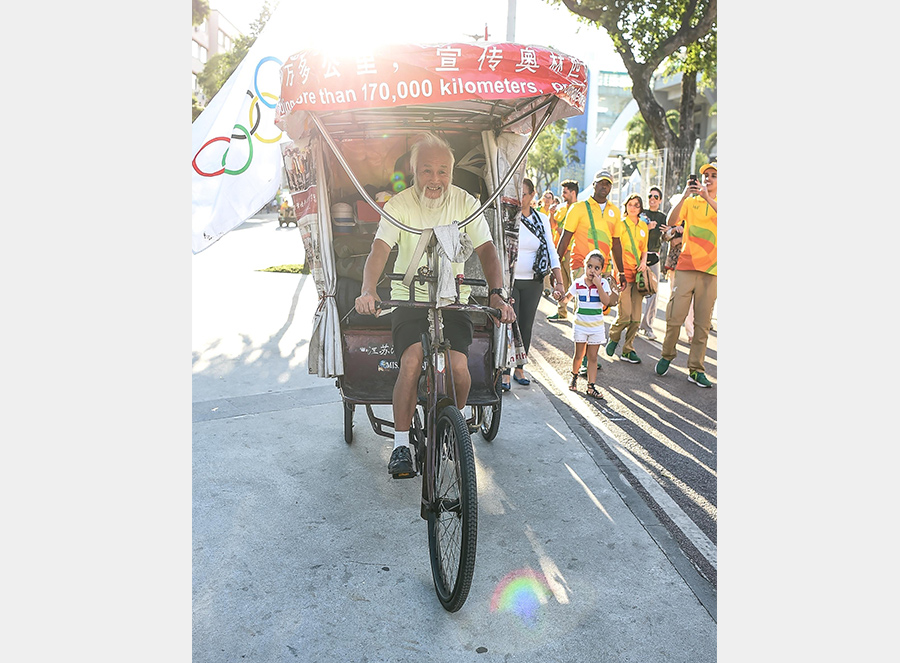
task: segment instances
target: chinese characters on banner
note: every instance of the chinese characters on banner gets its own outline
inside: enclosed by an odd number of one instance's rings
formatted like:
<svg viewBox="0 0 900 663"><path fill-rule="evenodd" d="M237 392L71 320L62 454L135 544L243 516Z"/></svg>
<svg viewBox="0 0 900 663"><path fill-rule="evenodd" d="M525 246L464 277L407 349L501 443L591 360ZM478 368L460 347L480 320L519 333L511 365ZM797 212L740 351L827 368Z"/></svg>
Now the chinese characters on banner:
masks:
<svg viewBox="0 0 900 663"><path fill-rule="evenodd" d="M293 54L281 68L282 82L281 97L276 109L276 124L294 110L324 111L399 106L474 99L514 99L550 94L558 96L580 112L584 110L587 81L586 67L580 60L546 48L505 43L480 45L459 43L437 46L410 45L377 47L364 54L340 57L323 51L310 49Z"/></svg>

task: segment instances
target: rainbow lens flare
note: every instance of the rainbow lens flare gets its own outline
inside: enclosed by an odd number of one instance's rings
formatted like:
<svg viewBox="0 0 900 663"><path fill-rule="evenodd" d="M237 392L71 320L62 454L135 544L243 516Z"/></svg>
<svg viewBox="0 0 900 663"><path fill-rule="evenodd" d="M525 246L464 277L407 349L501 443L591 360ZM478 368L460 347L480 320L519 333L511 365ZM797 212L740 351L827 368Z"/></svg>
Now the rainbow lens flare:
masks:
<svg viewBox="0 0 900 663"><path fill-rule="evenodd" d="M392 187L394 191L398 193L406 188L405 177L403 173L399 171L394 171L391 176Z"/></svg>
<svg viewBox="0 0 900 663"><path fill-rule="evenodd" d="M508 573L498 584L494 591L491 601L490 612L510 612L518 616L525 627L532 628L537 627L541 606L547 603L552 594L544 575L529 568L525 568Z"/></svg>

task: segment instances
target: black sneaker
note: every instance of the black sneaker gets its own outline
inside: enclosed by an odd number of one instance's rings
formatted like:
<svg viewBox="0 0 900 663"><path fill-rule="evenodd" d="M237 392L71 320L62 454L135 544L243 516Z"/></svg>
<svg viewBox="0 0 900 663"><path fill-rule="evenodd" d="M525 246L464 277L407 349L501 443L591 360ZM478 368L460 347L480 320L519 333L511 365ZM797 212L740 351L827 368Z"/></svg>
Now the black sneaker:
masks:
<svg viewBox="0 0 900 663"><path fill-rule="evenodd" d="M410 449L406 446L399 446L393 450L389 461L388 470L394 479L413 478L415 475Z"/></svg>

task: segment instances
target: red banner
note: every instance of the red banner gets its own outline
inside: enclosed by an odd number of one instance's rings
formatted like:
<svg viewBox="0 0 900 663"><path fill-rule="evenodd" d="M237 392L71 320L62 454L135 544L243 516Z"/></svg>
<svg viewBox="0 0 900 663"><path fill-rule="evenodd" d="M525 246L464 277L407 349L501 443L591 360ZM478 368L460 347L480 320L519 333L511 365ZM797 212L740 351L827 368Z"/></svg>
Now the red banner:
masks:
<svg viewBox="0 0 900 663"><path fill-rule="evenodd" d="M527 98L550 94L556 95L579 112L584 112L588 70L582 61L550 49L511 43L482 44L453 43L438 46L400 45L375 47L364 53L348 56L312 49L301 51L291 56L281 68L281 96L276 106L276 126L287 115L296 110L319 111L383 108L476 99L487 100Z"/></svg>

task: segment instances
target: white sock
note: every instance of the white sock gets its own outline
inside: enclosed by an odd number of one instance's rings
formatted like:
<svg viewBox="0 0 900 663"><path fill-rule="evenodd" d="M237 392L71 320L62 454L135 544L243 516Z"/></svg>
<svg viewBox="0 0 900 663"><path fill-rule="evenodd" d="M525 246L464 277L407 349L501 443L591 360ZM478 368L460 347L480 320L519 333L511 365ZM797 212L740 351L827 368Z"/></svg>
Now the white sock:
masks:
<svg viewBox="0 0 900 663"><path fill-rule="evenodd" d="M397 447L405 446L411 449L412 448L410 443L408 430L401 432L395 432L394 445L394 449L399 448Z"/></svg>

